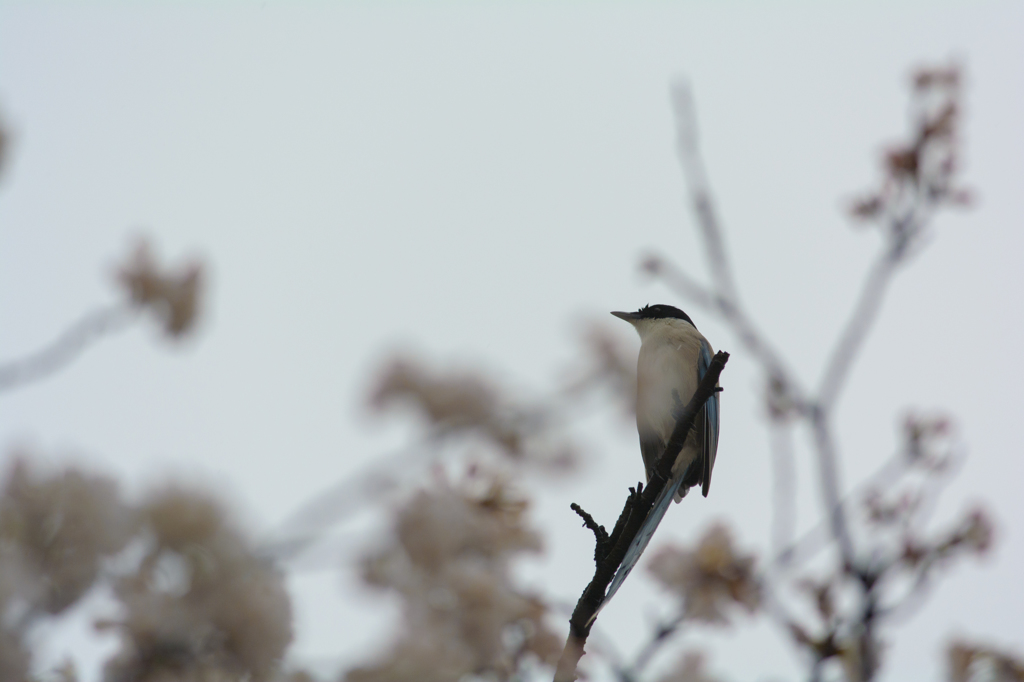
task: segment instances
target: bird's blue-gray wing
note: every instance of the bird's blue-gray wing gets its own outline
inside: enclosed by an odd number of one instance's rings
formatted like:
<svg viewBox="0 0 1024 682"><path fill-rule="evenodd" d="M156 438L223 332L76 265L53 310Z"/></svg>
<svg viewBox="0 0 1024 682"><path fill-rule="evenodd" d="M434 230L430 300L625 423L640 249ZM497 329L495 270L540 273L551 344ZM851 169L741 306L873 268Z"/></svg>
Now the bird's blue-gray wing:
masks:
<svg viewBox="0 0 1024 682"><path fill-rule="evenodd" d="M705 402L704 415L704 441L702 447L703 472L702 481L702 495L706 497L709 491L711 476L717 452L720 418L720 398L717 391ZM712 358L711 348L706 341L702 339L700 356L698 360L698 373L700 380L704 377L710 365Z"/></svg>

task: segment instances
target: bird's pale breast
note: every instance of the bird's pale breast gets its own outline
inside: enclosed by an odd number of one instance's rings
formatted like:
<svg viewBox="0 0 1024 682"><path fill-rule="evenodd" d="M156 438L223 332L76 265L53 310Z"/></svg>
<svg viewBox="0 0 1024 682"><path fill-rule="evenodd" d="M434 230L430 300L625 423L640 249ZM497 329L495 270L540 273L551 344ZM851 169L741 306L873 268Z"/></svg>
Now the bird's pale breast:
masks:
<svg viewBox="0 0 1024 682"><path fill-rule="evenodd" d="M664 445L674 429L676 407L686 406L698 386L698 365L702 336L694 327L683 321L672 320L672 324L660 324L643 335L638 361L638 383L637 426L642 440L647 436L656 435ZM698 455L697 442L692 431L673 468L673 474L679 474ZM654 463L647 462L648 467Z"/></svg>

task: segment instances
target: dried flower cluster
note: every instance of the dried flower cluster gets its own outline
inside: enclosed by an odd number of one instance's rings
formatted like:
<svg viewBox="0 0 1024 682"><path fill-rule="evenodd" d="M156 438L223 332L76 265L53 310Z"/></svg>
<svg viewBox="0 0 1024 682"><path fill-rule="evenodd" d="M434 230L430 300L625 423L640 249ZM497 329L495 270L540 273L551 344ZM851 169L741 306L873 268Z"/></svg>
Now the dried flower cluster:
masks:
<svg viewBox="0 0 1024 682"><path fill-rule="evenodd" d="M123 502L113 481L71 469L47 475L34 475L20 458L9 469L0 495L0 680L29 680L30 657L21 638L31 624L44 615L62 613L100 583L112 585L123 614L115 620L98 623L97 627L116 628L121 637L121 649L105 668L105 682L242 682L274 679L291 634L291 611L280 574L255 554L242 535L229 524L219 506L205 496L176 489L164 490L139 507ZM75 670L68 668L62 677L73 680Z"/></svg>
<svg viewBox="0 0 1024 682"><path fill-rule="evenodd" d="M110 479L87 475L72 469L47 477L32 476L24 460L18 458L8 473L0 500L0 536L7 550L18 555L26 570L36 581L33 590L33 607L50 614L60 613L77 600L92 586L98 575L102 559L120 551L136 531L136 520L130 510L120 502L116 484Z"/></svg>
<svg viewBox="0 0 1024 682"><path fill-rule="evenodd" d="M132 304L139 308L151 311L161 323L164 332L170 337L177 338L192 330L198 317L203 283L203 268L198 261L187 262L175 270L163 270L159 266L147 241L139 241L129 261L120 267L117 273L117 280L126 291Z"/></svg>
<svg viewBox="0 0 1024 682"><path fill-rule="evenodd" d="M138 317L134 313L141 310L149 310L157 317L165 334L172 338L179 338L194 329L200 304L202 277L202 269L197 262L189 263L173 273L159 273L147 242L140 242L130 261L117 271L117 283L128 293L128 302L97 308L72 324L50 344L22 358L0 364L0 392L27 385L58 372L76 359L92 344L105 337L125 328Z"/></svg>
<svg viewBox="0 0 1024 682"><path fill-rule="evenodd" d="M740 605L753 614L760 606L761 590L754 568L755 561L753 556L737 554L728 530L723 524L715 524L708 529L695 548L691 550L670 546L662 548L651 560L649 570L656 580L682 599L682 613L684 618L711 624L725 624L729 622L727 612L730 606Z"/></svg>
<svg viewBox="0 0 1024 682"><path fill-rule="evenodd" d="M24 630L22 626L27 620L36 601L35 596L39 590L35 577L30 572L16 545L5 538L0 540L0 679L9 680L20 680L26 678L30 662L30 655L23 640Z"/></svg>
<svg viewBox="0 0 1024 682"><path fill-rule="evenodd" d="M378 412L402 402L414 405L432 427L432 435L451 437L469 433L481 436L509 461L539 465L560 470L570 469L576 464L577 456L573 448L554 430L550 406L542 405L522 407L507 399L507 393L480 375L463 371L436 371L413 359L400 357L394 359L384 368L369 398L370 406Z"/></svg>
<svg viewBox="0 0 1024 682"><path fill-rule="evenodd" d="M417 494L398 512L393 543L364 560L364 578L369 584L396 591L403 599L403 617L400 635L387 655L376 664L352 670L346 676L347 682L448 682L469 675L488 676L492 679L507 680L526 662L551 662L559 654L559 642L543 622L546 609L540 600L517 590L509 577L509 563L517 554L540 550L539 536L524 525L525 502L510 498L504 486L494 483L482 496L444 486Z"/></svg>
<svg viewBox="0 0 1024 682"><path fill-rule="evenodd" d="M952 441L953 429L951 420L943 416L926 417L913 414L906 416L903 424L904 446L902 455L904 466L902 487L890 492L884 488L892 482L884 481L869 488L864 497L865 516L877 538L891 531L896 537L896 544L900 549L899 557L884 564L885 570L927 570L937 563L961 553L984 554L991 546L993 530L992 524L984 510L977 508L971 511L949 531L936 538L926 539L924 529L933 506L933 500L940 490L944 479L957 464L958 456Z"/></svg>
<svg viewBox="0 0 1024 682"><path fill-rule="evenodd" d="M923 205L965 205L971 203L971 193L955 184L959 164L959 133L962 75L957 65L944 67L921 68L913 76L913 134L908 142L892 146L885 152L884 163L885 176L881 189L854 201L849 211L856 219L875 222L885 226L897 240L910 240L919 226L912 224L914 213Z"/></svg>
<svg viewBox="0 0 1024 682"><path fill-rule="evenodd" d="M719 682L718 678L711 675L705 670L705 655L699 651L686 651L667 674L660 678L659 682Z"/></svg>
<svg viewBox="0 0 1024 682"><path fill-rule="evenodd" d="M786 629L794 642L806 651L814 669L819 671L829 660L838 662L843 671L843 679L850 681L863 679L865 671L865 655L862 638L858 637L860 624L857 617L848 615L837 603L839 594L847 587L842 573L837 572L822 580L806 577L799 580L797 584L800 592L811 601L820 620L820 626L808 628L793 619L786 623Z"/></svg>
<svg viewBox="0 0 1024 682"><path fill-rule="evenodd" d="M959 641L951 643L947 650L949 682L1024 682L1024 661L1018 656L986 646Z"/></svg>
<svg viewBox="0 0 1024 682"><path fill-rule="evenodd" d="M30 658L22 640L28 624L41 615L62 613L91 588L98 575L102 558L123 549L136 528L132 513L119 502L116 487L112 481L70 470L47 477L32 476L23 460L17 459L8 471L0 495L0 677L6 681L26 678Z"/></svg>
<svg viewBox="0 0 1024 682"><path fill-rule="evenodd" d="M118 656L106 666L107 682L142 682L167 680L210 681L268 681L276 674L280 660L292 638L290 602L279 571L255 555L243 537L228 522L218 503L205 496L172 488L158 494L140 510L150 538L138 570L116 582L115 591L125 608L125 617L114 625L122 631L123 647Z"/></svg>

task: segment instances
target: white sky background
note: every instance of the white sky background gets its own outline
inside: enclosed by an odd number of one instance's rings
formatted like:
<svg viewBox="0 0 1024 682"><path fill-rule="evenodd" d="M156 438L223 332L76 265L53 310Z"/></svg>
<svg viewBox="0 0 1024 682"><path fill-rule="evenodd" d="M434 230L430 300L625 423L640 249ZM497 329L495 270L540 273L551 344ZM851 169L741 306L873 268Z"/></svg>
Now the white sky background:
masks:
<svg viewBox="0 0 1024 682"><path fill-rule="evenodd" d="M57 377L0 397L0 443L6 452L26 447L42 459L82 462L117 475L136 488L171 474L215 486L259 528L268 529L309 497L403 440L402 420L367 420L361 399L376 364L394 348L415 348L434 358L495 368L516 387L542 390L572 358L577 321L658 301L680 304L715 346L735 352L726 372L721 444L711 496L674 507L658 536L692 541L711 519L727 518L744 547L767 548L770 481L756 370L723 325L636 274L639 253L657 247L697 276L705 275L676 160L667 85L679 73L690 78L696 94L703 147L744 296L755 315L808 384L815 381L879 241L874 233L849 229L840 201L873 185L881 145L905 133L908 70L922 61L961 57L967 68L967 180L981 195L976 211L942 216L927 251L899 276L841 403L839 426L847 484L868 474L896 445L896 420L909 405L947 410L956 416L973 457L942 503L946 519L982 500L999 520L998 545L988 560L955 565L922 612L895 633L884 680L937 680L946 639L956 633L1024 650L1024 511L1021 431L1024 263L1024 12L1020 3L820 3L702 3L682 4L369 5L0 6L0 113L15 139L0 188L0 359L35 350L84 312L113 298L108 268L129 249L129 236L145 229L168 259L200 252L213 266L208 311L199 338L174 348L145 326L102 343ZM609 524L642 471L634 432L620 424L590 435L594 463L572 484L544 487L534 514L550 552L528 575L573 603L592 574L592 539L567 508L573 499ZM352 574L323 571L293 577L297 614L296 661L354 663L383 641L393 611L379 599L359 594ZM713 668L738 681L795 677L794 649L761 618L711 642ZM634 576L598 622L629 653L644 640L659 596L647 580ZM805 524L817 517L817 498L804 467L799 502Z"/></svg>

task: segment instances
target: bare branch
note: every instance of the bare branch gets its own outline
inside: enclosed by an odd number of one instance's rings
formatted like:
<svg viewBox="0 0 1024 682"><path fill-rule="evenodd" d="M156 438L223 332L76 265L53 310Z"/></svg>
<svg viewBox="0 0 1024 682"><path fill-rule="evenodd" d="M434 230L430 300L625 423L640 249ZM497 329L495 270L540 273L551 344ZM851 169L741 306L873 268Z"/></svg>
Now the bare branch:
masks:
<svg viewBox="0 0 1024 682"><path fill-rule="evenodd" d="M641 269L653 276L659 277L680 295L692 301L708 311L721 313L715 293L706 288L679 268L655 252L641 259Z"/></svg>
<svg viewBox="0 0 1024 682"><path fill-rule="evenodd" d="M574 511L583 519L584 525L594 533L595 539L595 564L599 565L605 558L610 548L611 540L604 526L597 523L592 516L575 503L571 503L570 507Z"/></svg>
<svg viewBox="0 0 1024 682"><path fill-rule="evenodd" d="M629 668L620 671L621 678L628 681L636 680L658 652L677 632L681 627L686 619L685 612L682 612L669 622L660 624L652 637L638 654Z"/></svg>
<svg viewBox="0 0 1024 682"><path fill-rule="evenodd" d="M920 609L929 593L932 585L931 579L933 574L931 564L918 572L912 583L903 596L898 599L891 605L881 609L879 615L890 623L898 623L906 620Z"/></svg>
<svg viewBox="0 0 1024 682"><path fill-rule="evenodd" d="M715 208L702 158L699 151L696 117L691 88L687 83L680 80L673 84L671 92L676 121L677 151L687 182L693 207L698 219L715 288L721 296L731 301L737 300L735 283L728 260L722 232Z"/></svg>
<svg viewBox="0 0 1024 682"><path fill-rule="evenodd" d="M832 408L848 374L853 361L879 312L884 294L899 262L898 256L892 251L886 251L874 264L867 277L855 308L827 364L818 392L818 399L823 409L828 410Z"/></svg>
<svg viewBox="0 0 1024 682"><path fill-rule="evenodd" d="M702 157L699 150L696 118L691 89L684 81L677 81L672 88L671 94L676 118L677 150L712 276L713 290L708 290L684 273L656 256L645 258L643 268L653 274L661 275L673 289L702 306L719 314L728 322L749 352L762 363L767 373L790 393L794 404L803 405L806 401L797 381L742 307L725 246L724 234L715 207Z"/></svg>
<svg viewBox="0 0 1024 682"><path fill-rule="evenodd" d="M796 469L792 438L792 430L789 424L776 421L771 428L771 437L772 469L773 475L772 552L777 562L785 560L785 555L792 546L796 520L796 497L795 493Z"/></svg>
<svg viewBox="0 0 1024 682"><path fill-rule="evenodd" d="M825 519L787 546L776 555L775 563L785 568L795 568L811 558L827 545L830 534L829 520ZM866 489L877 486L885 486L895 481L907 466L906 452L900 451L894 455L884 464L866 479L857 484L839 503L847 509L851 503L857 500L859 495Z"/></svg>
<svg viewBox="0 0 1024 682"><path fill-rule="evenodd" d="M418 446L403 449L393 454L377 456L372 464L355 473L346 476L304 504L261 543L261 553L278 561L291 561L325 537L330 530L345 519L365 508L371 502L378 501L400 487L403 478L411 475L410 470L420 470L419 462L428 463L435 460L438 454L437 434L430 434Z"/></svg>
<svg viewBox="0 0 1024 682"><path fill-rule="evenodd" d="M10 390L35 381L41 380L67 366L73 361L91 344L103 337L122 330L137 318L134 310L120 305L94 310L86 315L66 330L50 345L26 357L0 365L0 392Z"/></svg>
<svg viewBox="0 0 1024 682"><path fill-rule="evenodd" d="M855 563L855 553L840 492L838 461L827 414L816 404L812 409L811 422L813 437L818 456L821 491L831 533L839 546L844 566L851 569Z"/></svg>

